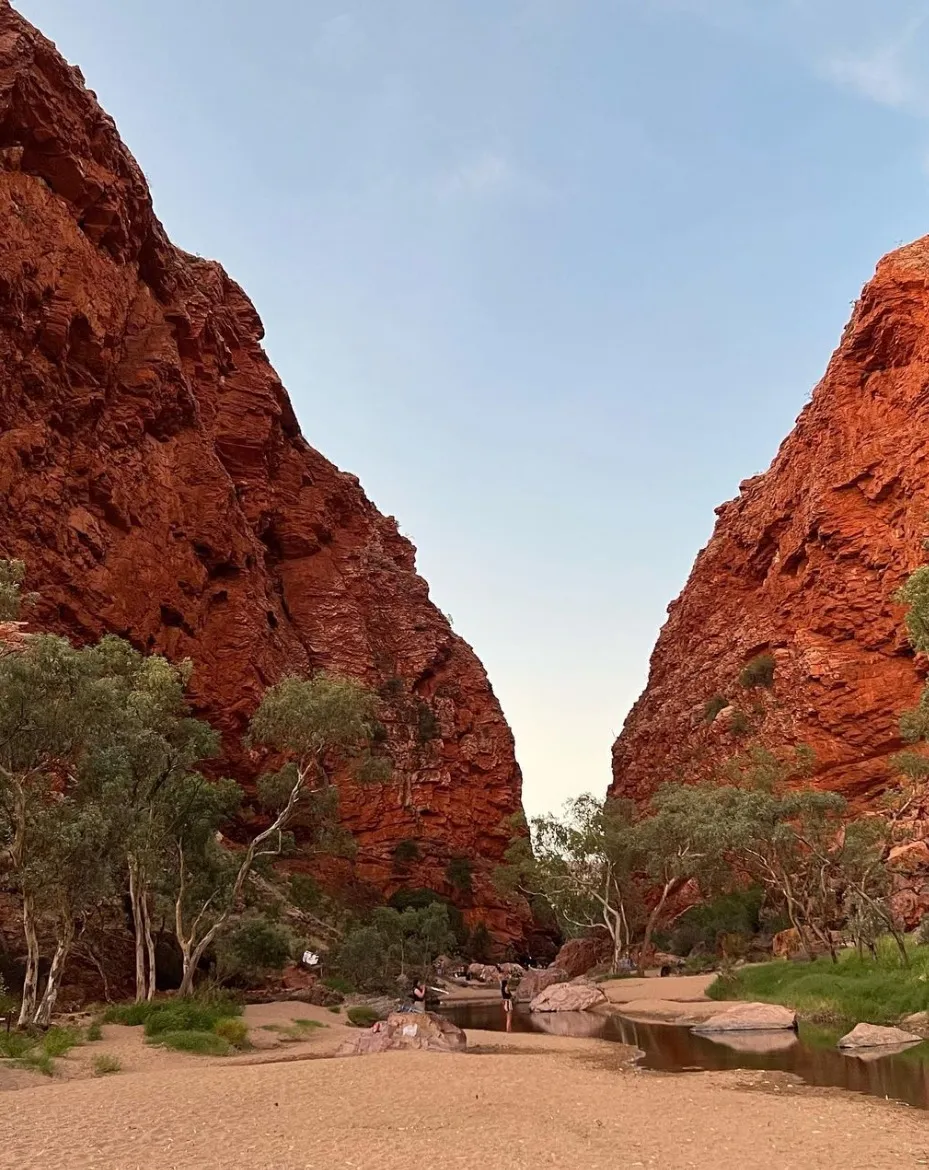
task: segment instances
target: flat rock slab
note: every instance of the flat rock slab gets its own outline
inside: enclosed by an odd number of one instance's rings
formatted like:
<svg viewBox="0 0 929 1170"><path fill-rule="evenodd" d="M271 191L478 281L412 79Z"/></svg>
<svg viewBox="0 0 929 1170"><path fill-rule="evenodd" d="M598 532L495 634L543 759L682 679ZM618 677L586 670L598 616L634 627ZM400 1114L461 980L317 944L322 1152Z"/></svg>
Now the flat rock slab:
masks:
<svg viewBox="0 0 929 1170"><path fill-rule="evenodd" d="M895 1027L887 1027L877 1026L866 1023L859 1023L852 1031L838 1041L838 1048L845 1050L852 1050L898 1046L921 1042L922 1037Z"/></svg>
<svg viewBox="0 0 929 1170"><path fill-rule="evenodd" d="M700 1033L756 1031L797 1030L797 1013L780 1005L761 1003L745 1003L731 1008L707 1019L691 1030Z"/></svg>
<svg viewBox="0 0 929 1170"><path fill-rule="evenodd" d="M589 983L576 982L555 984L545 989L530 1002L530 1011L534 1013L569 1012L582 1012L607 1003L607 997L599 987Z"/></svg>
<svg viewBox="0 0 929 1170"><path fill-rule="evenodd" d="M338 1056L369 1055L388 1051L409 1050L448 1052L461 1052L466 1049L467 1041L465 1033L450 1021L434 1013L394 1013L345 1043L338 1051Z"/></svg>

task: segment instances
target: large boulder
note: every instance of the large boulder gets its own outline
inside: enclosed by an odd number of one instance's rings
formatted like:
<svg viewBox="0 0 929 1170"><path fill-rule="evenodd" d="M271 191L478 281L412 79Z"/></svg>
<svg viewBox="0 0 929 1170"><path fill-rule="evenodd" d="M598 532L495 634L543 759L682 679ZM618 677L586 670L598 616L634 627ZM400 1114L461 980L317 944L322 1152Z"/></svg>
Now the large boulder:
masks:
<svg viewBox="0 0 929 1170"><path fill-rule="evenodd" d="M555 984L567 982L569 977L566 971L558 967L553 966L542 970L529 970L521 979L516 990L516 998L522 1001L535 999L542 991Z"/></svg>
<svg viewBox="0 0 929 1170"><path fill-rule="evenodd" d="M919 1043L923 1037L895 1027L887 1027L877 1026L866 1023L859 1023L852 1031L840 1039L837 1046L843 1050L849 1050L890 1047Z"/></svg>
<svg viewBox="0 0 929 1170"><path fill-rule="evenodd" d="M587 1011L609 1001L603 991L595 984L577 981L577 982L552 984L531 1000L530 1011L534 1013L567 1012Z"/></svg>
<svg viewBox="0 0 929 1170"><path fill-rule="evenodd" d="M491 982L498 981L501 977L501 970L496 964L485 964L476 962L470 964L468 968L468 974L470 979L482 982Z"/></svg>
<svg viewBox="0 0 929 1170"><path fill-rule="evenodd" d="M746 1003L738 1005L709 1018L693 1028L695 1033L787 1030L797 1030L797 1018L795 1012L780 1005L761 1003Z"/></svg>
<svg viewBox="0 0 929 1170"><path fill-rule="evenodd" d="M465 1050L467 1042L465 1033L450 1021L438 1014L428 1013L393 1013L367 1030L343 1044L337 1054L343 1056L375 1054L388 1051L407 1050L421 1050L439 1052L460 1052Z"/></svg>
<svg viewBox="0 0 929 1170"><path fill-rule="evenodd" d="M569 980L584 974L601 963L609 956L611 947L609 938L601 935L570 939L561 947L552 965L565 971Z"/></svg>

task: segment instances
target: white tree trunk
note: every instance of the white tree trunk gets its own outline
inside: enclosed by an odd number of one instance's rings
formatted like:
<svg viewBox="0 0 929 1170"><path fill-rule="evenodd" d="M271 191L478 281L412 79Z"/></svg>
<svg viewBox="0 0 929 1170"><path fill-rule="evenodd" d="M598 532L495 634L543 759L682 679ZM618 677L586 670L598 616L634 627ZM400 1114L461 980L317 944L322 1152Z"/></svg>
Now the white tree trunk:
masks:
<svg viewBox="0 0 929 1170"><path fill-rule="evenodd" d="M21 1008L18 1020L18 1026L23 1027L29 1024L34 1016L38 991L39 956L39 946L35 926L34 906L31 895L25 894L23 900L23 922L27 953L26 967Z"/></svg>
<svg viewBox="0 0 929 1170"><path fill-rule="evenodd" d="M138 865L133 857L128 862L129 892L132 913L135 947L135 1000L140 1003L147 998L148 986L143 919L139 885Z"/></svg>
<svg viewBox="0 0 929 1170"><path fill-rule="evenodd" d="M71 947L73 939L73 928L69 922L57 943L44 993L35 1013L33 1022L36 1026L44 1028L49 1026L61 984L64 969Z"/></svg>
<svg viewBox="0 0 929 1170"><path fill-rule="evenodd" d="M153 937L148 895L146 890L141 896L141 906L143 927L148 967L148 984L146 992L146 998L149 1002L154 998L157 988L156 959L155 943Z"/></svg>

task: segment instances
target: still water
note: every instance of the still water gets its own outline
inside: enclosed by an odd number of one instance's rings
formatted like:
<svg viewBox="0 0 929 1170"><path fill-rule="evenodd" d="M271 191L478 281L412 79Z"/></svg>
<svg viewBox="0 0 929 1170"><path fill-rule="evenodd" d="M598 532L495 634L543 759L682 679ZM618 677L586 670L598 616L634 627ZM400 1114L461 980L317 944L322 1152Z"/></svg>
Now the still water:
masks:
<svg viewBox="0 0 929 1170"><path fill-rule="evenodd" d="M693 1034L687 1026L638 1023L619 1016L590 1013L533 1014L520 1007L513 1014L512 1031L606 1040L633 1046L645 1052L638 1067L675 1073L742 1069L779 1071L794 1074L810 1085L832 1087L898 1100L929 1110L929 1042L877 1057L875 1050L863 1056L844 1055L834 1048L838 1033L802 1027L799 1037L791 1032L707 1036ZM463 1029L505 1030L505 1016L499 1004L446 1004L441 1012Z"/></svg>

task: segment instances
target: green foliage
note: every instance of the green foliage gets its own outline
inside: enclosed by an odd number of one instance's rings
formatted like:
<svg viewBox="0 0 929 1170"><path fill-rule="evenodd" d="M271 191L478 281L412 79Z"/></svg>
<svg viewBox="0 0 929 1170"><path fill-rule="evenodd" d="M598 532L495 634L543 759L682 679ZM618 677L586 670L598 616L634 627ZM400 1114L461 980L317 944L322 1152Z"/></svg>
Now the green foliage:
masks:
<svg viewBox="0 0 929 1170"><path fill-rule="evenodd" d="M217 1021L213 1026L213 1032L236 1049L243 1050L249 1046L248 1039L249 1030L244 1020L235 1018L224 1018Z"/></svg>
<svg viewBox="0 0 929 1170"><path fill-rule="evenodd" d="M41 1044L46 1053L53 1058L65 1055L69 1051L83 1042L79 1031L75 1029L62 1027L55 1027L48 1030L42 1037Z"/></svg>
<svg viewBox="0 0 929 1170"><path fill-rule="evenodd" d="M25 565L20 561L0 560L0 621L15 621L19 619L24 605L34 600L35 595L23 595L22 590L22 585L25 579Z"/></svg>
<svg viewBox="0 0 929 1170"><path fill-rule="evenodd" d="M394 893L389 900L389 905L400 912L409 909L423 909L437 903L445 906L449 922L458 944L463 944L469 935L461 911L446 897L433 890L426 888L409 889L403 888Z"/></svg>
<svg viewBox="0 0 929 1170"><path fill-rule="evenodd" d="M98 1042L103 1038L101 1021L97 1020L93 1020L86 1030L86 1040L89 1042Z"/></svg>
<svg viewBox="0 0 929 1170"><path fill-rule="evenodd" d="M212 1032L200 1031L178 1031L161 1033L150 1039L150 1043L173 1050L195 1054L221 1057L230 1055L234 1048L224 1039Z"/></svg>
<svg viewBox="0 0 929 1170"><path fill-rule="evenodd" d="M166 1006L164 1001L144 1002L115 1004L108 1007L104 1013L103 1018L103 1023L133 1027L144 1025L152 1014L162 1011Z"/></svg>
<svg viewBox="0 0 929 1170"><path fill-rule="evenodd" d="M282 971L294 953L296 943L290 931L283 925L256 914L250 914L231 921L217 938L216 947L217 970L224 981L231 979L250 984L259 981L268 974Z"/></svg>
<svg viewBox="0 0 929 1170"><path fill-rule="evenodd" d="M920 946L925 946L929 947L929 915L925 915L920 922L918 937Z"/></svg>
<svg viewBox="0 0 929 1170"><path fill-rule="evenodd" d="M319 884L312 876L300 873L296 873L290 876L289 885L289 899L292 904L301 910L308 912L318 911L325 901L325 896Z"/></svg>
<svg viewBox="0 0 929 1170"><path fill-rule="evenodd" d="M120 1072L122 1068L121 1063L116 1057L106 1054L101 1054L94 1057L93 1064L94 1076L101 1077L116 1074Z"/></svg>
<svg viewBox="0 0 929 1170"><path fill-rule="evenodd" d="M445 904L433 902L421 909L409 908L401 912L389 907L379 907L374 910L366 923L349 932L343 940L334 957L338 972L356 989L368 991L395 990L397 977L428 968L439 955L454 949L456 943Z"/></svg>
<svg viewBox="0 0 929 1170"><path fill-rule="evenodd" d="M713 723L719 713L729 705L729 701L726 696L718 694L707 701L703 710L703 718L706 723Z"/></svg>
<svg viewBox="0 0 929 1170"><path fill-rule="evenodd" d="M485 923L481 921L472 930L465 946L465 953L467 958L475 962L489 962L492 958L494 947L493 939Z"/></svg>
<svg viewBox="0 0 929 1170"><path fill-rule="evenodd" d="M911 952L909 968L905 966L890 940L883 940L876 960L860 958L854 951L844 951L836 965L825 957L809 962L781 961L743 968L711 985L707 993L714 999L738 999L779 1003L794 1009L806 1020L822 1023L851 1024L864 1021L876 1024L893 1024L906 1014L929 1009L929 949L917 948Z"/></svg>
<svg viewBox="0 0 929 1170"><path fill-rule="evenodd" d="M350 979L342 975L333 974L324 977L322 981L323 985L331 990L339 993L345 995L354 993L357 989ZM336 1005L332 1010L338 1011L339 1007Z"/></svg>
<svg viewBox="0 0 929 1170"><path fill-rule="evenodd" d="M379 1013L372 1008L366 1005L359 1005L348 1008L347 1015L351 1025L360 1028L369 1028L380 1019Z"/></svg>
<svg viewBox="0 0 929 1170"><path fill-rule="evenodd" d="M473 893L473 880L474 864L469 858L458 856L451 859L446 867L445 876L449 884L460 893L469 894Z"/></svg>
<svg viewBox="0 0 929 1170"><path fill-rule="evenodd" d="M899 603L907 606L908 610L905 621L910 643L917 652L929 652L929 566L922 566L913 573L896 595L896 599Z"/></svg>
<svg viewBox="0 0 929 1170"><path fill-rule="evenodd" d="M416 711L416 732L418 742L422 745L441 737L441 729L438 719L430 706L422 700L417 700Z"/></svg>
<svg viewBox="0 0 929 1170"><path fill-rule="evenodd" d="M757 887L716 896L692 907L676 919L669 941L669 947L673 954L686 956L698 948L705 952L717 953L723 936L738 936L748 940L759 932L763 891Z"/></svg>
<svg viewBox="0 0 929 1170"><path fill-rule="evenodd" d="M772 653L767 652L758 655L746 664L739 676L739 682L744 689L762 688L769 688L773 686L776 667L776 661Z"/></svg>
<svg viewBox="0 0 929 1170"><path fill-rule="evenodd" d="M399 866L404 866L418 861L420 857L420 851L418 843L412 839L403 839L395 847L392 854L394 862Z"/></svg>

